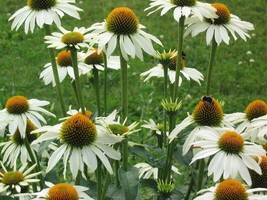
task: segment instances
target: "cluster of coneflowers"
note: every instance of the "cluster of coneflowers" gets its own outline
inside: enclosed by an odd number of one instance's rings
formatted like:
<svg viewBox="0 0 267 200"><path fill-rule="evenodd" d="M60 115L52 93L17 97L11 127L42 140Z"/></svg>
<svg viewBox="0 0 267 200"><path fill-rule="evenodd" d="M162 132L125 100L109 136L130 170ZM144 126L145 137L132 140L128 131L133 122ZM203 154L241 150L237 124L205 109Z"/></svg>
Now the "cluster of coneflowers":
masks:
<svg viewBox="0 0 267 200"><path fill-rule="evenodd" d="M61 19L65 14L80 20L79 12L83 10L75 6L75 0L27 0L27 6L20 9L11 16L12 28L17 30L24 24L25 33L34 32L36 25L45 31L45 39L50 55L51 62L45 65L40 77L46 85L52 84L57 91L63 117L59 119L59 124L47 125L46 117L57 117L44 108L50 102L34 99L28 99L22 95L13 96L6 101L5 108L0 111L0 134L7 139L0 144L1 149L0 174L0 195L23 199L76 200L105 199L110 183L114 182L118 189L122 187L126 199L141 199L139 183L141 179L153 179L157 185L157 199L168 199L174 195L176 186L175 178L182 173L178 170L179 165L174 158L177 144L184 140L181 154L186 156L190 151L193 155L188 167L193 168L187 192L178 198L199 200L254 199L266 199L267 183L267 159L266 155L267 143L267 105L265 101L255 100L246 107L244 113L224 114L221 102L211 96L211 79L217 47L222 43L229 44L231 35L236 41L238 36L245 40L250 37L247 31L255 29L251 23L243 21L231 13L225 5L220 3L209 4L193 0L151 0L150 6L144 10L150 10L149 15L157 11L163 15L173 10L173 16L178 26L178 36L177 49L156 51L153 46L153 42L163 47L160 40L145 31L134 12L130 8L124 7L113 8L104 22L94 24L90 27L75 27L72 31L62 28ZM140 74L146 81L153 77L164 78L164 98L161 103L164 111L163 123L157 125L152 118L144 122L140 128L149 129L158 140L156 147L160 155L153 159L149 158L142 162L129 167L129 148L139 147L146 152L151 145L137 144L130 141L130 135L139 131L137 122L126 125L131 118L128 114L128 83L127 72L129 59L139 58L143 62L143 51L159 61L156 66ZM194 68L185 67L186 56L183 52L183 37L190 35L195 36L206 31L206 43L211 46L211 51L206 80L207 84L206 92L194 109L181 123L176 119L182 104L178 89L182 86L182 78L200 83L205 80L203 74ZM121 71L121 106L121 113L116 110L107 114L107 68ZM82 86L80 76L92 74L95 91L97 112L93 112L86 108L81 90ZM60 83L68 76L80 108L66 110ZM47 173L60 170L63 175L59 182L55 183L44 181ZM99 84L99 71L104 72L104 110L101 106ZM84 186L82 180L95 181L97 185L97 196L92 196L88 187ZM51 24L55 24L60 32L51 32ZM113 55L117 48L119 56ZM55 50L59 51L56 56Z"/></svg>

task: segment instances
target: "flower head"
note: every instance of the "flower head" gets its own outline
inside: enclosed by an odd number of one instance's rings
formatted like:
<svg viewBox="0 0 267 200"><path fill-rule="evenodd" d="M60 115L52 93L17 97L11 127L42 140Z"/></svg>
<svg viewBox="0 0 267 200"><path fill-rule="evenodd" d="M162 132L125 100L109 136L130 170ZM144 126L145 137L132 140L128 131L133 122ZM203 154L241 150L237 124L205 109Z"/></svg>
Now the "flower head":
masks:
<svg viewBox="0 0 267 200"><path fill-rule="evenodd" d="M264 140L264 137L267 133L267 128L266 130L267 124L267 105L265 101L261 100L254 100L254 101L248 104L244 112L243 113L239 112L226 115L226 118L233 123L237 125L237 128L236 128L238 132L244 132L244 136L254 142L257 139Z"/></svg>
<svg viewBox="0 0 267 200"><path fill-rule="evenodd" d="M108 172L112 174L112 168L107 157L117 160L121 159L120 158L120 153L116 151L108 145L112 145L122 140L121 138L108 134L102 133L88 117L78 112L66 119L63 123L53 126L49 126L43 127L34 131L33 133L44 132L38 139L33 142L35 144L44 141L54 139L58 139L61 144L52 154L48 162L47 171L50 171L59 161L63 156L64 169L63 174L66 179L66 169L69 162L71 172L74 179L76 178L79 170L83 174L84 170L84 166L87 165L91 171L95 171L97 167L97 156L101 162L102 161L103 165L107 168Z"/></svg>
<svg viewBox="0 0 267 200"><path fill-rule="evenodd" d="M254 188L267 188L267 156L265 155L263 155L261 156L260 167L262 171L262 173L261 175L256 172L252 169L253 170L249 170L252 181L252 183L251 187ZM255 160L258 162L259 162L259 160L256 156Z"/></svg>
<svg viewBox="0 0 267 200"><path fill-rule="evenodd" d="M218 128L213 130L213 132L203 132L197 135L200 139L192 144L195 146L201 148L197 154L193 157L192 162L194 161L212 156L211 160L208 167L208 175L214 174L213 180L218 181L222 176L224 180L225 179L230 178L235 178L239 175L245 180L248 185L252 184L251 178L248 169L252 169L259 174L263 173L262 172L258 162L253 158L256 157L260 158L260 156L265 155L266 151L259 145L249 142L245 141L243 135L239 134L233 129L226 129Z"/></svg>
<svg viewBox="0 0 267 200"><path fill-rule="evenodd" d="M73 80L75 80L74 71L72 65L71 54L69 50L64 50L60 52L59 52L56 58L58 74L59 74L59 81L62 82L69 74L69 77ZM40 74L40 79L43 79L45 85L52 83L53 88L54 86L55 88L56 84L53 73L52 65L51 63L47 63L44 67L45 68ZM92 69L92 67L87 65L84 63L80 61L78 61L78 65L79 73L80 75L89 73Z"/></svg>
<svg viewBox="0 0 267 200"><path fill-rule="evenodd" d="M172 84L176 83L175 82L176 71L177 53L176 51L172 52L168 51L170 52L166 53L158 54L157 52L156 58L158 58L160 63L158 64L154 67L145 72L141 73L140 76L145 76L147 77L143 80L145 81L149 80L152 77L160 77L158 78L164 77L164 67L168 67L168 76L171 83ZM202 73L197 70L193 68L186 67L185 64L185 57L184 53L181 59L182 59L182 67L180 71L183 76L188 80L192 79L193 80L200 84L200 81L204 79ZM182 83L182 78L180 75L179 80L179 87Z"/></svg>
<svg viewBox="0 0 267 200"><path fill-rule="evenodd" d="M96 48L95 49L91 48L93 49L87 49L89 50L85 53L79 53L80 62L81 61L85 63L83 64L90 66L91 68L95 68L98 70L104 70L104 53ZM107 66L108 68L117 70L120 69L120 60L119 56L109 56L111 57L107 58Z"/></svg>
<svg viewBox="0 0 267 200"><path fill-rule="evenodd" d="M33 193L30 195L35 196L36 196L35 200L47 200L45 199L54 200L94 200L89 196L84 192L88 190L88 188L83 186L73 185L66 183L59 183L55 184L55 185L49 182L44 183L49 187L47 188L46 188L39 192Z"/></svg>
<svg viewBox="0 0 267 200"><path fill-rule="evenodd" d="M38 113L42 113L46 114L46 115L55 117L56 116L43 108L41 107L49 104L49 102L47 101L41 101L36 99L32 99L28 100L23 96L13 96L7 100L6 104L4 109L0 111L0 123L8 119L9 121L7 124L10 134L14 134L17 130L18 129L20 134L22 138L25 138L25 133L27 126L27 119L28 119L37 127L41 127L41 123L39 121L46 123L46 121L43 117L43 116Z"/></svg>
<svg viewBox="0 0 267 200"><path fill-rule="evenodd" d="M215 200L213 199L220 200L226 200L231 199L231 200L235 199L250 200L261 200L265 199L266 195L254 194L254 192L262 192L266 191L266 190L262 188L254 189L247 189L240 181L232 179L230 179L221 182L214 187L208 188L209 189L204 189L198 192L199 194L203 193L205 193L195 198L194 200Z"/></svg>
<svg viewBox="0 0 267 200"><path fill-rule="evenodd" d="M122 55L125 60L128 60L128 55L134 58L136 55L139 59L143 60L142 50L151 55L156 54L154 49L151 40L158 44L162 45L160 41L154 36L143 31L144 26L140 24L138 19L134 12L130 9L126 7L119 7L112 10L108 16L105 22L93 24L89 29L95 36L98 45L99 51L104 51L108 57L113 53L118 43Z"/></svg>
<svg viewBox="0 0 267 200"><path fill-rule="evenodd" d="M39 182L40 180L33 177L35 177L41 173L41 172L34 173L30 174L32 170L36 167L36 164L32 165L31 167L27 168L27 163L23 164L17 171L16 165L14 165L13 170L9 171L6 169L2 162L0 162L3 171L0 172L0 193L4 192L8 195L12 196L16 194L31 192L32 190L32 183Z"/></svg>
<svg viewBox="0 0 267 200"><path fill-rule="evenodd" d="M250 38L249 34L247 32L250 30L254 30L253 24L252 24L248 22L242 21L235 15L231 14L229 9L224 4L218 3L213 3L215 4L210 4L217 10L216 13L218 16L218 18L212 19L199 20L197 15L189 19L185 22L189 27L185 30L185 35L191 34L193 37L197 35L202 32L207 31L206 34L206 43L209 45L214 38L218 46L222 41L229 45L230 38L229 35L229 31L235 40L237 39L237 38L236 34L238 34L242 39L246 41L246 38Z"/></svg>
<svg viewBox="0 0 267 200"><path fill-rule="evenodd" d="M13 20L12 27L11 26L12 29L16 28L17 31L24 22L25 24L25 28L24 26L25 33L28 33L29 29L30 29L32 33L35 27L35 23L41 28L42 28L44 24L51 25L54 23L60 28L61 24L60 18L61 18L66 14L77 19L81 19L77 11L81 11L83 10L71 4L75 3L75 0L41 0L43 1L35 0L27 0L27 6L24 7L15 12L9 19L9 21Z"/></svg>
<svg viewBox="0 0 267 200"><path fill-rule="evenodd" d="M169 10L174 9L173 14L174 19L178 22L183 15L186 18L190 17L194 13L201 21L205 18L214 18L219 17L215 14L216 10L209 4L200 2L196 0L149 0L153 2L151 2L149 7L144 10L149 10L155 8L157 8L148 14L149 15L161 9L162 9L161 14L161 16L167 13Z"/></svg>
<svg viewBox="0 0 267 200"><path fill-rule="evenodd" d="M3 153L3 163L7 163L6 164L11 166L11 167L15 165L19 157L21 163L24 164L28 162L26 161L31 161L31 160L26 147L24 144L24 139L25 139L26 137L29 142L30 143L36 139L37 139L37 135L30 134L32 133L30 132L36 129L36 126L34 125L28 120L27 122L25 134L25 138L23 139L22 137L21 139L21 134L17 128L16 132L12 135L10 136L10 140L6 142L2 142L0 145L1 146L3 146L3 148L1 152L2 155Z"/></svg>
<svg viewBox="0 0 267 200"><path fill-rule="evenodd" d="M72 48L72 47L77 49L84 48L89 48L89 44L91 41L91 34L88 33L88 29L86 29L83 27L78 28L76 27L72 30L74 31L69 31L63 28L64 27L59 27L59 28L61 32L53 32L51 36L45 36L45 44L46 42L48 44L48 48L53 48L60 49L67 48Z"/></svg>
<svg viewBox="0 0 267 200"><path fill-rule="evenodd" d="M203 96L201 100L196 106L193 111L192 114L187 117L179 124L172 131L168 137L170 140L170 142L187 127L192 124L194 124L195 128L190 132L183 146L183 154L187 153L191 147L193 142L197 140L198 140L197 135L202 133L203 132L211 132L213 131L213 127L231 127L234 125L224 118L224 113L221 105L214 97L208 96Z"/></svg>

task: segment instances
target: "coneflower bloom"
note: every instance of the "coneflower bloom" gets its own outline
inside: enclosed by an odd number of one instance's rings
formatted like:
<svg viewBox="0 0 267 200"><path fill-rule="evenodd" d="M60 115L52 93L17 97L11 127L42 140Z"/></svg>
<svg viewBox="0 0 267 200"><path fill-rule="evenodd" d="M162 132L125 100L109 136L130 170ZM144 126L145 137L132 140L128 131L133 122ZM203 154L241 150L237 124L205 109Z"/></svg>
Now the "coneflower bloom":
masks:
<svg viewBox="0 0 267 200"><path fill-rule="evenodd" d="M88 48L90 47L89 43L92 41L92 37L91 34L88 33L88 29L87 29L83 27L78 28L76 27L72 30L74 31L69 31L63 28L64 27L59 27L59 28L61 32L53 32L52 35L45 36L45 44L46 42L48 44L48 48L52 48L61 49L65 48L69 49L69 48L73 47L77 49L84 48Z"/></svg>
<svg viewBox="0 0 267 200"><path fill-rule="evenodd" d="M191 147L193 142L197 140L197 135L200 135L205 132L213 132L213 128L216 127L232 127L231 123L224 119L224 113L221 105L217 100L210 96L204 96L201 101L197 104L192 113L192 114L187 117L180 123L174 128L168 137L170 141L170 142L176 138L179 133L180 135L182 131L187 127L192 124L195 126L194 128L189 134L183 146L183 154L187 153Z"/></svg>
<svg viewBox="0 0 267 200"><path fill-rule="evenodd" d="M33 173L31 173L34 168L35 168L37 164L32 165L31 167L27 168L27 163L23 164L17 171L16 165L14 165L13 170L9 171L6 169L2 162L0 162L3 171L0 171L0 194L5 194L12 197L16 194L31 192L32 192L32 183L35 183L41 181L38 179L34 177L38 176L41 172Z"/></svg>
<svg viewBox="0 0 267 200"><path fill-rule="evenodd" d="M110 159L120 160L121 157L119 153L109 146L121 141L122 139L113 135L103 133L97 129L94 123L86 116L80 113L78 113L68 118L62 123L52 126L41 127L41 128L32 132L34 133L39 133L44 132L38 139L33 142L33 144L38 143L44 141L56 139L60 140L60 146L54 151L49 159L48 164L46 171L49 172L58 163L61 158L63 158L64 172L63 170L64 178L66 178L66 174L67 166L69 163L70 170L75 180L79 171L84 175L84 167L87 166L91 171L95 171L97 167L97 157L101 161L111 175L113 173L112 168L109 161L107 157L112 158Z"/></svg>
<svg viewBox="0 0 267 200"><path fill-rule="evenodd" d="M260 160L260 167L262 171L262 174L259 174L252 169L250 170L249 171L252 180L252 184L251 187L254 188L266 188L267 190L267 157L266 155L262 155ZM255 159L258 163L259 160L256 156Z"/></svg>
<svg viewBox="0 0 267 200"><path fill-rule="evenodd" d="M45 183L48 187L39 192L33 193L28 195L37 197L31 199L36 200L48 200L46 199L53 200L58 200L62 199L67 200L94 200L88 195L87 195L85 191L89 190L88 189L87 187L77 185L73 185L66 183L60 183L54 184L49 182L45 182Z"/></svg>
<svg viewBox="0 0 267 200"><path fill-rule="evenodd" d="M51 25L54 23L59 27L61 26L61 22L60 18L61 18L66 14L77 19L81 19L80 18L78 11L82 11L83 10L71 4L75 3L75 0L41 0L43 1L35 0L27 0L27 6L24 7L15 12L9 19L10 20L8 21L13 20L12 27L11 26L12 29L16 28L16 31L24 22L25 24L24 30L26 34L27 32L28 34L29 28L33 33L35 27L35 23L41 28L42 28L44 24Z"/></svg>
<svg viewBox="0 0 267 200"><path fill-rule="evenodd" d="M229 114L225 116L228 120L237 125L237 126L236 130L241 133L242 132L244 132L244 136L254 142L257 139L264 140L264 136L266 135L267 131L267 125L266 127L267 122L263 122L266 121L267 111L267 105L265 101L261 100L255 100L247 105L246 109L245 109L244 113L240 112ZM255 120L259 119L259 121Z"/></svg>
<svg viewBox="0 0 267 200"><path fill-rule="evenodd" d="M199 140L193 143L193 146L200 149L193 158L191 164L197 160L211 157L211 159L208 168L208 175L213 174L213 180L216 182L221 178L225 179L230 178L236 179L239 176L249 185L253 184L248 169L252 169L259 174L263 174L259 164L261 161L261 156L266 154L266 152L262 146L250 142L246 142L242 134L238 133L233 129L219 128L215 129L211 132L203 132L197 135ZM253 158L255 157L259 158L259 163Z"/></svg>
<svg viewBox="0 0 267 200"><path fill-rule="evenodd" d="M155 8L157 8L154 10L147 14L149 15L159 10L163 10L161 12L161 16L167 13L169 10L174 9L173 14L174 19L178 22L183 15L186 18L190 17L193 13L194 14L201 20L205 18L214 18L219 17L215 14L216 10L209 4L200 2L196 0L150 0L151 2L149 7L144 10L146 11Z"/></svg>
<svg viewBox="0 0 267 200"><path fill-rule="evenodd" d="M266 192L267 190L262 188L251 189L247 189L240 181L232 179L230 179L221 182L214 187L211 187L207 189L204 189L198 192L198 194L202 194L201 195L193 199L196 200L232 200L236 199L249 200L264 200L266 199L266 195L262 194L254 194L257 193L262 192Z"/></svg>
<svg viewBox="0 0 267 200"><path fill-rule="evenodd" d="M121 137L132 134L132 133L140 131L137 129L136 128L138 124L137 122L134 122L128 126L125 125L127 120L127 117L121 124L120 119L120 117L117 117L118 112L119 111L115 110L113 112L106 117L97 117L96 120L95 119L98 129L109 134L113 134L118 136Z"/></svg>
<svg viewBox="0 0 267 200"><path fill-rule="evenodd" d="M189 68L185 66L185 60L183 55L182 58L182 68L180 71L183 76L188 80L192 79L193 80L200 84L200 80L201 82L203 80L203 76L202 73L197 70L193 68ZM141 73L140 76L145 76L147 77L143 80L145 81L149 80L152 77L164 77L164 69L165 65L163 65L160 63L154 67L145 72ZM168 76L171 83L172 84L176 83L175 82L176 71L177 53L176 51L175 51L174 55L171 60L171 62L167 65L168 67ZM179 87L182 83L182 78L180 75L179 80Z"/></svg>
<svg viewBox="0 0 267 200"><path fill-rule="evenodd" d="M95 68L102 71L104 70L104 56L102 51L99 52L97 48L91 48L85 53L80 53L78 54L79 60L83 62L91 68ZM117 70L120 69L120 60L119 56L109 56L111 57L107 58L107 66L108 68Z"/></svg>
<svg viewBox="0 0 267 200"><path fill-rule="evenodd" d="M199 20L198 16L190 17L192 18L187 19L185 24L189 26L186 30L185 32L185 36L191 33L192 36L195 36L202 32L206 32L206 43L209 45L214 38L218 46L222 41L226 43L227 44L229 44L230 39L229 32L236 41L237 37L236 34L240 36L245 42L247 38L251 38L247 32L250 30L254 30L254 26L250 23L245 21L240 20L240 18L235 15L231 14L229 10L224 4L218 3L213 3L215 4L210 4L217 10L216 13L219 17L215 19L211 19Z"/></svg>
<svg viewBox="0 0 267 200"><path fill-rule="evenodd" d="M141 60L143 60L143 55L142 51L144 51L150 55L154 55L155 51L153 47L152 42L153 41L160 45L162 45L160 41L154 36L143 31L145 27L139 23L138 19L134 12L130 9L126 7L120 7L112 10L105 21L101 23L96 23L91 26L88 30L95 34L95 39L96 39L99 51L104 51L108 58L113 53L117 45L119 45L120 51L124 59L128 61L128 55L135 59L135 55Z"/></svg>
<svg viewBox="0 0 267 200"><path fill-rule="evenodd" d="M8 125L7 123L8 129L10 134L14 134L18 128L22 138L25 138L25 133L27 125L27 119L29 119L35 126L40 127L41 127L41 123L39 121L46 123L46 121L42 115L40 113L46 114L46 115L50 116L55 117L55 115L41 107L48 105L49 105L49 101L41 101L36 99L32 99L28 100L23 96L13 96L7 100L6 104L4 109L0 111L0 124L2 124L2 120L6 125L6 120L8 120Z"/></svg>
<svg viewBox="0 0 267 200"><path fill-rule="evenodd" d="M73 80L75 80L74 69L73 71L71 56L71 52L67 50L62 50L64 51L59 52L56 58L58 74L59 74L59 81L62 82L69 74L69 77ZM45 68L40 74L40 79L43 79L45 85L52 83L53 88L54 86L55 88L56 84L53 73L52 65L51 63L47 63L44 67ZM79 73L80 75L89 73L93 68L92 67L87 65L83 62L78 61L78 65Z"/></svg>

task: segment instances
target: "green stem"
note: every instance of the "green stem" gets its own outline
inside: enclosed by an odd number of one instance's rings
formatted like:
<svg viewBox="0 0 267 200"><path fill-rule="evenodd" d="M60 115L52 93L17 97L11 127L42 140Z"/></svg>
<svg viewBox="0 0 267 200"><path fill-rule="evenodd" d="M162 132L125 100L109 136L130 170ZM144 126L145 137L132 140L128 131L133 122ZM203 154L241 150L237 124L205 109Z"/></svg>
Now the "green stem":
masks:
<svg viewBox="0 0 267 200"><path fill-rule="evenodd" d="M97 106L98 114L101 115L101 109L100 111L101 107L100 102L100 97L99 82L99 73L98 69L94 67L93 71L94 79L94 84L96 96L96 100Z"/></svg>
<svg viewBox="0 0 267 200"><path fill-rule="evenodd" d="M119 175L118 172L120 165L118 160L115 160L115 174L116 186L117 188L120 187Z"/></svg>
<svg viewBox="0 0 267 200"><path fill-rule="evenodd" d="M23 141L24 141L24 144L30 157L31 161L32 164L36 163L37 164L36 168L37 166L37 170L34 172L41 172L41 168L40 163L36 155L34 155L34 153L31 147L27 137L25 137ZM42 175L40 174L39 173L38 177L40 180L40 187L43 188L44 188L44 179Z"/></svg>
<svg viewBox="0 0 267 200"><path fill-rule="evenodd" d="M201 190L202 188L204 174L205 166L205 160L203 159L200 160L199 169L198 180L197 187L197 191Z"/></svg>
<svg viewBox="0 0 267 200"><path fill-rule="evenodd" d="M128 114L128 86L127 67L127 61L124 59L120 49L120 57L121 75L121 82L122 100L122 119L123 121L127 118ZM123 164L122 162L122 165L124 170L127 171L128 165L128 138L126 135L125 138L122 142Z"/></svg>
<svg viewBox="0 0 267 200"><path fill-rule="evenodd" d="M75 185L80 185L82 176L80 170L79 170L75 181Z"/></svg>
<svg viewBox="0 0 267 200"><path fill-rule="evenodd" d="M102 167L100 163L101 162L98 162L97 173L97 199L99 200L101 199L102 189Z"/></svg>
<svg viewBox="0 0 267 200"><path fill-rule="evenodd" d="M182 68L181 58L182 54L183 38L184 26L185 18L186 17L182 16L181 17L178 24L178 38L177 51L177 55L176 72L174 88L173 99L174 101L177 98L178 94L178 90L180 71Z"/></svg>
<svg viewBox="0 0 267 200"><path fill-rule="evenodd" d="M106 175L104 183L102 192L100 200L105 200L106 193L108 189L110 182L111 175L108 173L106 173Z"/></svg>
<svg viewBox="0 0 267 200"><path fill-rule="evenodd" d="M168 67L167 65L163 65L164 75L164 99L167 99L168 91L167 93L168 85ZM164 122L164 131L163 138L163 142L166 143L166 139L167 127L167 114L165 109L164 111L164 117L163 115L164 119L163 118Z"/></svg>
<svg viewBox="0 0 267 200"><path fill-rule="evenodd" d="M212 73L214 65L215 58L216 54L217 44L214 38L212 40L211 49L209 63L208 65L207 80L206 95L209 95L210 94L211 80Z"/></svg>
<svg viewBox="0 0 267 200"><path fill-rule="evenodd" d="M71 83L74 91L74 93L79 105L80 105L78 94L75 80L74 79Z"/></svg>
<svg viewBox="0 0 267 200"><path fill-rule="evenodd" d="M51 62L53 72L54 80L55 78L56 88L57 92L60 103L63 116L66 116L66 111L65 107L64 100L62 92L60 83L59 76L57 68L57 64L56 63L54 50L53 48L49 48L48 47L49 51ZM46 36L52 35L51 34L50 26L45 24L44 23L44 28Z"/></svg>
<svg viewBox="0 0 267 200"><path fill-rule="evenodd" d="M74 47L73 46L70 50L71 52L71 56L72 66L74 71L76 87L77 91L77 94L79 101L80 106L83 114L85 114L85 109L82 97L80 82L79 72L77 58L77 49Z"/></svg>
<svg viewBox="0 0 267 200"><path fill-rule="evenodd" d="M191 172L191 177L187 192L184 200L189 200L190 195L193 188L194 182L193 172Z"/></svg>
<svg viewBox="0 0 267 200"><path fill-rule="evenodd" d="M104 57L104 96L103 94L104 98L104 116L107 116L107 71L108 73L107 69L108 71L107 64L107 59L106 54L103 53Z"/></svg>

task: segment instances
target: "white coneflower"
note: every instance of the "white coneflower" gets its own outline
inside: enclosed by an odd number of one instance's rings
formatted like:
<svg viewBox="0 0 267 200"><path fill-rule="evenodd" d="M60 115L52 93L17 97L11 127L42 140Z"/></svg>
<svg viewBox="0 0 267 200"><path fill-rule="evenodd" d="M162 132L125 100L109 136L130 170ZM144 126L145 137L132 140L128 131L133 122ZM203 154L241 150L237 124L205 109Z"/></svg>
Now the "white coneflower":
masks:
<svg viewBox="0 0 267 200"><path fill-rule="evenodd" d="M209 45L211 42L213 38L214 38L218 46L222 41L229 45L230 37L230 33L235 40L237 39L236 33L237 34L242 38L242 39L246 41L246 38L250 38L249 34L247 32L250 30L254 30L253 24L241 20L235 15L231 14L229 10L224 4L218 3L213 3L215 4L210 4L217 10L216 13L219 17L215 19L198 20L198 16L196 16L188 19L185 24L189 25L185 32L185 36L191 33L192 36L195 36L202 32L206 31L206 43Z"/></svg>
<svg viewBox="0 0 267 200"><path fill-rule="evenodd" d="M16 28L16 31L24 22L25 24L25 28L24 26L25 33L28 33L29 29L33 32L35 27L35 23L41 28L42 28L44 24L51 25L54 23L60 28L61 24L60 18L61 18L66 14L77 19L80 19L79 13L76 11L81 11L83 10L71 4L75 3L75 0L41 0L43 1L35 0L27 0L27 6L24 7L15 12L9 19L10 20L8 21L13 20L12 27L11 26L12 29Z"/></svg>
<svg viewBox="0 0 267 200"><path fill-rule="evenodd" d="M133 58L136 56L143 61L143 51L151 55L155 55L155 51L152 44L152 40L158 44L162 45L160 41L154 36L143 31L145 27L139 23L138 19L134 12L130 9L126 7L120 7L112 10L105 21L101 23L96 23L92 25L89 29L94 34L97 41L98 47L100 51L104 51L108 57L113 53L117 45L119 46L122 55L125 60L128 60L128 55Z"/></svg>

